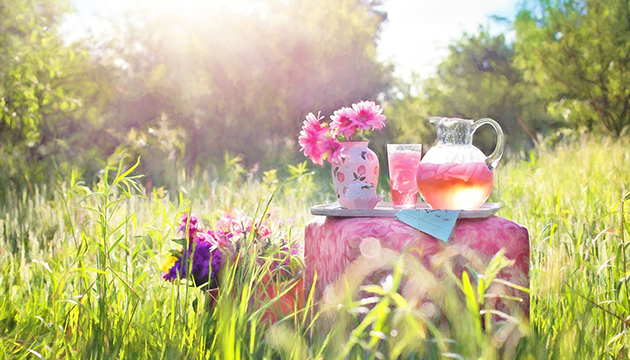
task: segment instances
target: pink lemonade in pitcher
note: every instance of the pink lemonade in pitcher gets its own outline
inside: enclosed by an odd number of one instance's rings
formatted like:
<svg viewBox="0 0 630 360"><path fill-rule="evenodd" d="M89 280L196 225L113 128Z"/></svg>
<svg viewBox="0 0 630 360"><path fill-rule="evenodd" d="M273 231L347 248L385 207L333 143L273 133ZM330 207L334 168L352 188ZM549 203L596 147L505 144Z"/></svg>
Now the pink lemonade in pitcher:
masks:
<svg viewBox="0 0 630 360"><path fill-rule="evenodd" d="M471 211L479 208L486 200L492 191L493 183L493 171L496 167L503 153L504 144L503 139L503 133L499 124L494 120L486 118L475 121L468 119L437 117L432 117L429 121L436 125L438 143L425 154L418 168L416 177L418 190L426 203L434 209L465 210ZM481 126L486 124L492 126L496 132L497 138L497 143L491 155L487 156L480 150L472 144L474 132Z"/></svg>
<svg viewBox="0 0 630 360"><path fill-rule="evenodd" d="M434 164L426 163L419 166L417 172L418 189L421 195L433 208L440 209L451 209L474 210L478 208L488 197L492 191L493 183L493 173L484 162L475 162L462 164L452 163Z"/></svg>
<svg viewBox="0 0 630 360"><path fill-rule="evenodd" d="M421 151L402 151L400 152L388 152L391 197L393 205L397 207L415 207L417 203L417 197L416 172L421 160Z"/></svg>

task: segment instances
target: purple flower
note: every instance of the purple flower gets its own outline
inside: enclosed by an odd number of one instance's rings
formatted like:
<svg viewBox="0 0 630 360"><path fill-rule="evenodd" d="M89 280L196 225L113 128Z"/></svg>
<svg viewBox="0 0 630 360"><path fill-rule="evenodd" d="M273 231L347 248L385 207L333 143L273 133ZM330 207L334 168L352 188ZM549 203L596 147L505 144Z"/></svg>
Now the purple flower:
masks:
<svg viewBox="0 0 630 360"><path fill-rule="evenodd" d="M289 265L292 258L293 257L298 257L300 253L300 246L298 242L294 243L290 250L289 247L285 245L282 250L287 252L286 258L283 264L283 265L287 266Z"/></svg>
<svg viewBox="0 0 630 360"><path fill-rule="evenodd" d="M165 280L172 281L179 279L183 279L190 275L197 285L199 285L216 280L216 275L218 271L223 264L223 255L219 249L210 241L206 241L204 236L198 236L190 245L186 253L178 260L175 263L163 277ZM192 265L189 275L188 265Z"/></svg>

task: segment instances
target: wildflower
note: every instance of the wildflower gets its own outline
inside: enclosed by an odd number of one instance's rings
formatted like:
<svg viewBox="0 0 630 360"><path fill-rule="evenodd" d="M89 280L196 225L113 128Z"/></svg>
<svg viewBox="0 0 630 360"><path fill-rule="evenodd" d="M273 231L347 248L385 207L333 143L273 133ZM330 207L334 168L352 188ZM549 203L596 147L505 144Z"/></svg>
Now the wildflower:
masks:
<svg viewBox="0 0 630 360"><path fill-rule="evenodd" d="M235 248L231 240L232 234L226 234L221 232L209 230L203 235L207 236L208 241L219 248L223 252L233 252Z"/></svg>
<svg viewBox="0 0 630 360"><path fill-rule="evenodd" d="M178 258L172 255L170 255L166 257L160 267L160 270L163 272L168 272L174 265L177 262Z"/></svg>
<svg viewBox="0 0 630 360"><path fill-rule="evenodd" d="M222 215L217 222L214 229L204 231L198 219L191 214L190 219L185 215L182 219L182 224L189 223L188 228L194 225L194 231L189 231L190 236L187 241L175 240L184 247L172 252L161 268L164 273L163 278L168 281L174 281L178 279L186 279L193 280L196 285L206 284L217 285L217 273L229 258L236 259L239 252L246 251L256 255L259 265L263 265L270 256L274 256L274 248L277 253L278 248L274 247L271 242L272 230L268 223L271 214L267 214L260 221L255 222L242 211L238 211ZM278 276L284 277L288 274L294 274L294 270L287 270L293 263L285 269L278 269L286 257L277 258ZM185 224L178 227L182 233L186 231ZM248 245L243 242L254 238L254 243ZM290 251L288 247L284 253L290 257Z"/></svg>
<svg viewBox="0 0 630 360"><path fill-rule="evenodd" d="M199 221L197 217L193 214L190 216L190 220L188 220L188 213L184 213L180 221L180 225L177 229L185 236L187 225L189 231L188 235L188 239L193 239L196 233L203 230L199 225Z"/></svg>
<svg viewBox="0 0 630 360"><path fill-rule="evenodd" d="M243 212L240 211L235 213L235 215L230 214L230 213L222 215L217 223L216 227L216 231L220 236L227 237L229 240L233 237L238 238L246 236L246 232L251 231L253 221L250 217L246 216Z"/></svg>
<svg viewBox="0 0 630 360"><path fill-rule="evenodd" d="M294 243L292 247L289 250L289 247L285 245L283 249L283 250L287 252L287 255L283 264L283 265L287 266L289 265L292 258L297 257L300 255L301 251L300 244L296 242L297 243Z"/></svg>
<svg viewBox="0 0 630 360"><path fill-rule="evenodd" d="M165 280L172 281L185 278L189 275L192 277L197 285L208 283L212 280L216 280L216 274L223 263L223 255L220 250L209 241L206 241L203 236L194 240L185 254L179 259L173 265L163 277Z"/></svg>
<svg viewBox="0 0 630 360"><path fill-rule="evenodd" d="M228 213L221 216L216 225L216 231L224 235L231 234L231 236L241 236L244 232L243 226L239 222L237 218Z"/></svg>
<svg viewBox="0 0 630 360"><path fill-rule="evenodd" d="M269 238L271 234L271 230L269 228L266 224L266 222L262 222L264 223L260 224L257 230L258 230L258 237L261 239L265 239Z"/></svg>
<svg viewBox="0 0 630 360"><path fill-rule="evenodd" d="M281 227L290 224L292 224L296 221L292 218L287 218L285 219L280 219L278 223L278 227Z"/></svg>

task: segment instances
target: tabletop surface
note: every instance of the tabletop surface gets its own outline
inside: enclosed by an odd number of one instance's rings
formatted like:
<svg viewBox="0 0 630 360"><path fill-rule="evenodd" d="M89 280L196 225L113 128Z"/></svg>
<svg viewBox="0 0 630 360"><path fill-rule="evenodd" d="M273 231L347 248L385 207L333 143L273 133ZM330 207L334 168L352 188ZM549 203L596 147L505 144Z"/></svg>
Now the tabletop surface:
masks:
<svg viewBox="0 0 630 360"><path fill-rule="evenodd" d="M391 202L379 202L374 209L343 209L338 202L327 204L322 204L311 207L311 214L315 215L341 217L372 217L376 218L387 217L392 218L402 209L394 208ZM460 214L459 218L485 218L495 214L502 206L500 203L484 203L479 209L471 211L462 210ZM418 210L431 210L430 206L423 202L419 202L415 209Z"/></svg>

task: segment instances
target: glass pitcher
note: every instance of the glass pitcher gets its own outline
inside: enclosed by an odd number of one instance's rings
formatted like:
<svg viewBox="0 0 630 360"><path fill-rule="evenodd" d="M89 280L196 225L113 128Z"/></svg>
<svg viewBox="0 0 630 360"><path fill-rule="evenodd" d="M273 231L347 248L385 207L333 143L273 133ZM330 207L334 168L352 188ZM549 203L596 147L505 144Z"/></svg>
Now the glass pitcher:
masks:
<svg viewBox="0 0 630 360"><path fill-rule="evenodd" d="M439 117L432 117L429 121L436 125L438 144L429 150L423 158L417 170L416 180L419 192L427 204L436 209L463 210L475 210L483 204L491 193L493 185L493 172L502 156L504 147L503 132L498 123L492 119L486 118L475 121L466 119ZM497 134L497 144L491 155L487 157L476 147L472 145L473 135L478 128L486 124L492 125Z"/></svg>

